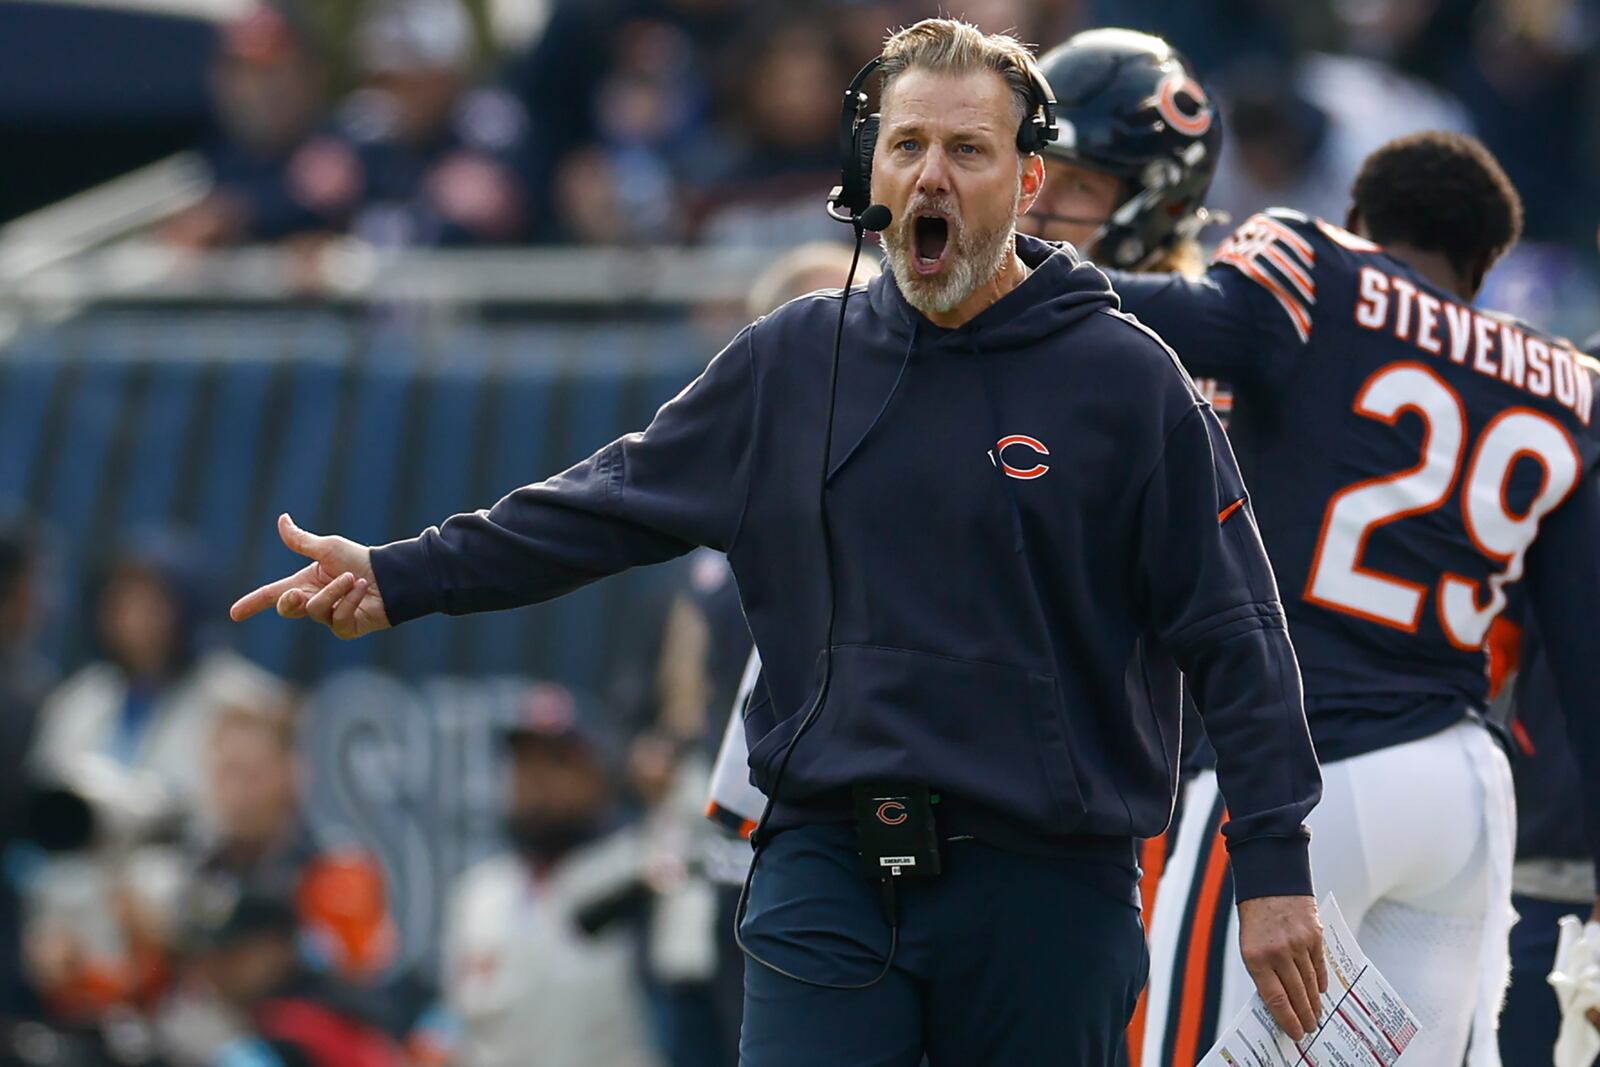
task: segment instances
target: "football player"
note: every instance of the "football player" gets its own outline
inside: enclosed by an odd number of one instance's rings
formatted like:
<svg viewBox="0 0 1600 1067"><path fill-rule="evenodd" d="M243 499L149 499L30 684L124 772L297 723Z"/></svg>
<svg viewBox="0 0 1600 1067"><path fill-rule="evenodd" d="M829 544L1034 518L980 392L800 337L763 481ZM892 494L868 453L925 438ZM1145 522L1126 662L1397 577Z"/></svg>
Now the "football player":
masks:
<svg viewBox="0 0 1600 1067"><path fill-rule="evenodd" d="M1057 100L1058 139L1044 146L1046 178L1039 200L1019 222L1019 229L1044 239L1069 242L1097 264L1127 270L1202 274L1206 262L1197 235L1213 218L1202 204L1213 178L1221 151L1222 119L1184 57L1161 38L1126 29L1104 28L1082 32L1040 57L1040 67ZM1225 423L1232 404L1231 392L1212 378L1195 381Z"/></svg>
<svg viewBox="0 0 1600 1067"><path fill-rule="evenodd" d="M1600 686L1600 654L1589 617L1599 600L1600 432L1592 420L1597 364L1565 341L1472 305L1487 270L1520 236L1521 201L1495 159L1473 138L1431 131L1390 142L1365 160L1344 228L1283 210L1253 216L1221 247L1203 278L1110 272L1126 308L1174 344L1191 371L1226 377L1239 393L1231 436L1279 582L1304 677L1308 716L1323 767L1325 798L1311 817L1313 870L1320 892L1332 891L1366 952L1419 1017L1423 1029L1407 1051L1416 1067L1460 1067L1471 1039L1471 1067L1499 1063L1494 1024L1505 987L1515 813L1506 758L1483 725L1488 705L1485 641L1511 587L1522 580L1564 705L1577 710ZM1249 995L1244 965L1226 941L1231 920L1225 858L1215 830L1226 817L1208 774L1192 787L1154 922L1144 1064L1190 1066ZM1581 765L1600 764L1600 730L1591 715L1576 713L1566 723ZM1600 774L1585 780L1589 852L1600 856Z"/></svg>

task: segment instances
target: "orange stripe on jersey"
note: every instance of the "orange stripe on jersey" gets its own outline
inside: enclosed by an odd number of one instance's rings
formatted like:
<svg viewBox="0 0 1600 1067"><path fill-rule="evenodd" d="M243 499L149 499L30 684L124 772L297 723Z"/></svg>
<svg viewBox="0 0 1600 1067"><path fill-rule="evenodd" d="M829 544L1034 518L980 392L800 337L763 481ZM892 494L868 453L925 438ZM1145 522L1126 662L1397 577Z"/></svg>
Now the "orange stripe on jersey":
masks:
<svg viewBox="0 0 1600 1067"><path fill-rule="evenodd" d="M1252 260L1230 251L1219 254L1216 262L1224 262L1236 267L1271 293L1288 315L1302 341L1309 340L1311 328L1309 316L1296 298L1287 291L1284 286L1265 272Z"/></svg>
<svg viewBox="0 0 1600 1067"><path fill-rule="evenodd" d="M1146 924L1150 922L1153 912L1158 886L1164 867L1167 851L1167 833L1141 842L1139 860L1142 871L1139 886L1141 905L1145 915Z"/></svg>
<svg viewBox="0 0 1600 1067"><path fill-rule="evenodd" d="M1245 498L1241 497L1222 510L1218 515L1218 519L1219 525L1223 523L1245 504Z"/></svg>
<svg viewBox="0 0 1600 1067"><path fill-rule="evenodd" d="M1308 242L1293 230L1270 216L1263 214L1252 216L1251 222L1257 223L1269 231L1280 241L1287 245L1298 254L1308 269L1314 265L1314 249Z"/></svg>
<svg viewBox="0 0 1600 1067"><path fill-rule="evenodd" d="M1187 958L1184 962L1182 998L1172 1061L1173 1067L1190 1067L1199 1057L1198 1045L1210 968L1209 960L1214 922L1228 871L1228 856L1224 838L1219 827L1208 855L1194 914L1194 923L1189 936Z"/></svg>
<svg viewBox="0 0 1600 1067"><path fill-rule="evenodd" d="M1309 274L1298 266L1291 258L1277 246L1269 246L1263 252L1267 259L1276 266L1292 285L1296 288L1303 299L1311 303L1315 302L1314 282Z"/></svg>

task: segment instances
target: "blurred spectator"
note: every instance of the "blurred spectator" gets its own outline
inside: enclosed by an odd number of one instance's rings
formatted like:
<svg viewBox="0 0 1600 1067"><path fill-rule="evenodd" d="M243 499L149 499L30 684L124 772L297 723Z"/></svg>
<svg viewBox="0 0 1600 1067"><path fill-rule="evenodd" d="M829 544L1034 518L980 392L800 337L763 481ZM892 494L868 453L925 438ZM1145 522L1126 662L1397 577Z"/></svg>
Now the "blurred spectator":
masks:
<svg viewBox="0 0 1600 1067"><path fill-rule="evenodd" d="M300 816L294 756L293 723L289 707L283 706L229 706L218 713L205 750L209 800L215 821L214 836L196 866L199 877L249 884L256 889L288 899L298 890L303 872L317 851Z"/></svg>
<svg viewBox="0 0 1600 1067"><path fill-rule="evenodd" d="M292 8L299 19L311 28L317 40L323 43L330 65L330 80L336 93L341 95L358 86L361 80L358 39L361 28L378 10L390 4L393 0L274 0ZM505 21L489 10L492 6L522 8L524 17L537 19L538 0L449 0L466 14L472 28L476 53L487 56L498 42L498 23Z"/></svg>
<svg viewBox="0 0 1600 1067"><path fill-rule="evenodd" d="M323 225L317 215L295 196L288 181L288 162L322 118L327 76L322 57L309 34L282 8L264 5L222 29L209 78L219 135L202 150L211 171L213 187L203 200L171 219L161 230L162 238L182 246L199 247L275 239Z"/></svg>
<svg viewBox="0 0 1600 1067"><path fill-rule="evenodd" d="M684 31L661 19L641 19L626 23L616 34L613 63L597 91L595 141L566 155L557 172L555 191L562 238L590 243L680 240L685 226L678 188L681 181L704 170L717 151L707 138L708 90L696 69L694 47Z"/></svg>
<svg viewBox="0 0 1600 1067"><path fill-rule="evenodd" d="M42 991L61 1012L91 1016L111 1004L147 1000L159 992L165 921L181 883L181 862L170 846L184 832L203 833L211 824L211 808L205 801L204 752L220 709L241 703L276 703L286 699L283 683L238 656L209 644L207 622L221 614L209 597L203 552L186 536L168 530L136 537L114 556L93 606L102 659L77 671L52 694L42 710L30 761L35 773L59 781L85 802L89 842L82 852L46 862L28 881L27 958Z"/></svg>
<svg viewBox="0 0 1600 1067"><path fill-rule="evenodd" d="M228 707L219 714L207 750L208 795L215 814L215 833L193 858L183 899L198 905L219 901L229 905L237 896L286 904L293 909L299 980L312 971L361 1010L362 1019L398 1040L406 1035L429 994L406 983L375 986L396 957L397 934L388 910L382 870L368 853L356 848L325 850L313 838L301 808L293 711L287 704ZM175 1061L198 1066L215 1062L222 1047L245 1027L231 999L219 994L203 959L162 1007L160 1029L164 1048ZM183 954L193 949L180 937L173 948Z"/></svg>
<svg viewBox="0 0 1600 1067"><path fill-rule="evenodd" d="M54 671L33 646L41 612L40 562L42 550L37 530L25 519L13 518L0 525L0 854L9 853L28 829L24 824L27 772L24 765L35 729L39 708L54 681ZM33 1007L22 970L22 909L16 887L8 873L0 879L0 1022L12 1021Z"/></svg>
<svg viewBox="0 0 1600 1067"><path fill-rule="evenodd" d="M636 942L625 920L649 897L641 877L642 851L636 832L618 825L604 741L587 725L578 721L572 695L558 686L540 685L528 691L522 723L508 735L510 777L504 825L511 849L468 870L456 885L446 922L443 988L447 1005L460 1022L464 1036L454 1061L466 1067L516 1067L535 1062L544 1067L647 1067L657 1062L646 1033L636 973Z"/></svg>
<svg viewBox="0 0 1600 1067"><path fill-rule="evenodd" d="M382 871L371 857L358 849L325 850L315 841L303 816L295 755L295 722L289 707L230 707L219 716L210 739L208 769L216 835L195 866L198 881L231 883L296 902L304 945L315 963L352 981L367 982L383 972L395 957L396 933L386 907Z"/></svg>
<svg viewBox="0 0 1600 1067"><path fill-rule="evenodd" d="M193 979L212 993L243 1033L222 1045L212 1062L218 1067L402 1067L405 1061L401 1048L380 1026L370 998L329 976L310 969L301 960L297 947L298 918L292 901L271 893L206 882L188 899L181 941Z"/></svg>
<svg viewBox="0 0 1600 1067"><path fill-rule="evenodd" d="M85 756L102 756L131 775L151 775L186 815L203 827L208 821L202 756L219 710L226 705L282 702L288 694L283 683L239 656L213 644L216 621L223 617L210 585L204 549L189 535L171 529L135 534L112 558L93 601L95 630L102 659L78 670L52 695L43 710L32 758L43 768L70 779Z"/></svg>
<svg viewBox="0 0 1600 1067"><path fill-rule="evenodd" d="M636 226L624 208L624 180L621 168L613 157L599 146L586 146L569 153L562 161L555 176L554 197L560 238L574 243L608 245L629 243L648 232L648 228Z"/></svg>
<svg viewBox="0 0 1600 1067"><path fill-rule="evenodd" d="M761 25L742 46L737 89L731 94L733 157L723 173L698 193L703 237L708 243L789 247L809 239L825 239L838 231L821 206L828 189L838 181L838 136L841 95L854 68L847 72L833 40L815 19L795 16Z"/></svg>
<svg viewBox="0 0 1600 1067"><path fill-rule="evenodd" d="M579 146L591 142L596 128L599 88L610 66L611 34L626 21L633 5L626 0L554 0L550 16L539 35L525 51L511 60L504 75L506 84L522 103L541 133L541 153L550 159L560 159Z"/></svg>
<svg viewBox="0 0 1600 1067"><path fill-rule="evenodd" d="M378 246L449 245L500 243L522 239L530 230L531 181L529 127L525 113L512 96L498 89L470 87L475 51L470 22L455 0L397 0L374 10L355 35L363 84L343 105L333 131L313 140L294 155L289 172L292 195L315 211L329 228L343 230Z"/></svg>
<svg viewBox="0 0 1600 1067"><path fill-rule="evenodd" d="M596 140L596 131L602 129L602 88L618 67L629 68L630 37L641 23L668 28L694 50L689 65L675 72L688 85L667 87L669 92L696 91L699 84L724 93L718 77L745 62L728 44L754 12L750 0L550 0L551 11L537 39L507 66L504 80L527 108L541 134L543 154L558 159Z"/></svg>

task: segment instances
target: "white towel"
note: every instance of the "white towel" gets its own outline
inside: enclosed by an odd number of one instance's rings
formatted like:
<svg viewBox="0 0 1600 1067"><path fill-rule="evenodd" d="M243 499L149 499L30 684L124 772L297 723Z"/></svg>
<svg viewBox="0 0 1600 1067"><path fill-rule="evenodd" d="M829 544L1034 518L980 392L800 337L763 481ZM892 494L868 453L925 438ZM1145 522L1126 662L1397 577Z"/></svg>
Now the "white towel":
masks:
<svg viewBox="0 0 1600 1067"><path fill-rule="evenodd" d="M1554 1049L1554 1067L1590 1067L1600 1055L1600 1033L1585 1015L1588 1010L1600 1008L1600 923L1582 924L1574 915L1560 918L1560 931L1554 966L1548 977L1561 1007L1562 1023Z"/></svg>

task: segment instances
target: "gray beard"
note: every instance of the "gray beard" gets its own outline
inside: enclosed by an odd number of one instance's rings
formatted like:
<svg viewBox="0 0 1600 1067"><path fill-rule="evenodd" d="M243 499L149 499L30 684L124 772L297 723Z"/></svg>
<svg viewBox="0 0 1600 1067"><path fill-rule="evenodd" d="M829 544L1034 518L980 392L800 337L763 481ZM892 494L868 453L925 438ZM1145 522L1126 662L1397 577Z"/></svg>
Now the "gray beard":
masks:
<svg viewBox="0 0 1600 1067"><path fill-rule="evenodd" d="M1012 247L1018 215L1018 202L1014 201L1008 219L994 229L969 232L961 221L947 210L948 223L949 263L942 275L927 277L917 274L913 268L916 214L923 206L941 206L927 199L914 199L908 203L903 216L895 220L885 233L883 245L890 268L902 295L909 304L925 315L945 314L956 308L981 286L993 280L1001 270Z"/></svg>

